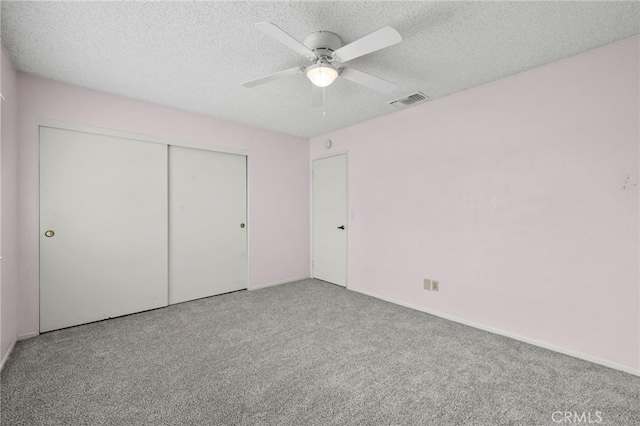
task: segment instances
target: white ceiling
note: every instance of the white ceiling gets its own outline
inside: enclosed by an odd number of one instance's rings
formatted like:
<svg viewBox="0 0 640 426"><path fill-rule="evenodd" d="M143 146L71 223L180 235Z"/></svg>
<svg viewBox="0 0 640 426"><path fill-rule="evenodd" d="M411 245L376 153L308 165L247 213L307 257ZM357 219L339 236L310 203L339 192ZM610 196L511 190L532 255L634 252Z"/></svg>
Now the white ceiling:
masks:
<svg viewBox="0 0 640 426"><path fill-rule="evenodd" d="M364 1L310 2L20 2L2 0L2 40L17 70L51 79L297 136L312 137L395 111L388 101L422 90L432 100L625 38L640 34L640 2L433 2L421 1L370 2ZM349 66L399 84L396 93L384 95L340 78L326 89L326 116L321 108L311 108L311 84L302 74L249 89L240 84L261 76L308 63L294 52L254 28L254 22L273 22L300 41L310 32L324 29L337 33L346 44L387 25L397 28L403 38L402 43L348 62Z"/></svg>

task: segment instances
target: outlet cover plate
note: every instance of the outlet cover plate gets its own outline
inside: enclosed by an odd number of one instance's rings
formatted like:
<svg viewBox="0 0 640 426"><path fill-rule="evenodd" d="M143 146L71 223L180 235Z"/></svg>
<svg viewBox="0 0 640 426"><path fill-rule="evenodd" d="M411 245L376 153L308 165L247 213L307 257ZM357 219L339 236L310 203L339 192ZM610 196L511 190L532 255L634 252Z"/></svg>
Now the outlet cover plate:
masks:
<svg viewBox="0 0 640 426"><path fill-rule="evenodd" d="M432 284L430 279L424 279L423 284L423 288L426 290L431 291L431 288Z"/></svg>
<svg viewBox="0 0 640 426"><path fill-rule="evenodd" d="M439 291L439 281L433 280L432 283L432 290L435 291Z"/></svg>

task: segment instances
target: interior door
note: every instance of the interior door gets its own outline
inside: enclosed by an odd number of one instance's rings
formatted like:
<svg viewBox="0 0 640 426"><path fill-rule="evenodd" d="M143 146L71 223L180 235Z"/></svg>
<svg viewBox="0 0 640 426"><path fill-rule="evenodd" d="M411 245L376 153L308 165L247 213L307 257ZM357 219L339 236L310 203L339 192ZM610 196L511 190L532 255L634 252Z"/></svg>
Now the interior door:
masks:
<svg viewBox="0 0 640 426"><path fill-rule="evenodd" d="M347 158L346 154L342 154L315 160L313 162L313 274L315 278L343 286L347 285Z"/></svg>
<svg viewBox="0 0 640 426"><path fill-rule="evenodd" d="M158 144L76 131L45 127L40 127L40 332L47 331L146 310L167 305L167 145Z"/></svg>
<svg viewBox="0 0 640 426"><path fill-rule="evenodd" d="M169 146L169 304L176 303L247 288L247 187L246 156L180 147Z"/></svg>

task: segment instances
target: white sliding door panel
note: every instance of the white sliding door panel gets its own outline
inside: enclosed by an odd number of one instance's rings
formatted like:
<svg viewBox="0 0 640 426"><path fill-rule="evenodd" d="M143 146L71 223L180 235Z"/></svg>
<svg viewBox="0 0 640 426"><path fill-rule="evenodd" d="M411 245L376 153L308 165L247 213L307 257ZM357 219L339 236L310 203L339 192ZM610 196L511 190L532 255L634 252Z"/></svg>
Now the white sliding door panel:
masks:
<svg viewBox="0 0 640 426"><path fill-rule="evenodd" d="M318 279L343 286L347 285L347 169L346 154L313 160L313 276Z"/></svg>
<svg viewBox="0 0 640 426"><path fill-rule="evenodd" d="M47 331L155 308L167 305L168 260L167 255L167 145L48 127L40 127L40 332ZM54 236L46 236L47 231L53 231Z"/></svg>
<svg viewBox="0 0 640 426"><path fill-rule="evenodd" d="M169 303L172 304L247 288L247 199L246 156L187 148L170 146L169 155Z"/></svg>

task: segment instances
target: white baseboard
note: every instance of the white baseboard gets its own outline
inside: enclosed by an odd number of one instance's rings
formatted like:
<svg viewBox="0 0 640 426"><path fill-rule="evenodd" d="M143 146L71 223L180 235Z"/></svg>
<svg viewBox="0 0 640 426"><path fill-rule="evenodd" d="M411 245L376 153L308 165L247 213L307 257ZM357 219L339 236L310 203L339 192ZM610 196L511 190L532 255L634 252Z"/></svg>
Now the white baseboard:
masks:
<svg viewBox="0 0 640 426"><path fill-rule="evenodd" d="M37 332L32 332L30 333L26 333L18 335L17 340L19 341L35 337L36 337L40 334Z"/></svg>
<svg viewBox="0 0 640 426"><path fill-rule="evenodd" d="M0 364L0 372L3 369L5 364L13 350L16 343L17 339L14 339L6 353L2 359L1 363Z"/></svg>
<svg viewBox="0 0 640 426"><path fill-rule="evenodd" d="M533 345L587 361L638 376L640 376L640 369L636 369L632 367L595 357L572 350L523 336L496 328L480 324L443 313L427 309L367 291L349 288L350 290L382 300L433 315L445 319L489 332L507 337Z"/></svg>
<svg viewBox="0 0 640 426"><path fill-rule="evenodd" d="M254 285L248 288L248 290L255 290L268 287L284 284L288 283L302 280L310 278L309 276L303 276L301 277L296 277L278 281L262 284L260 284Z"/></svg>

